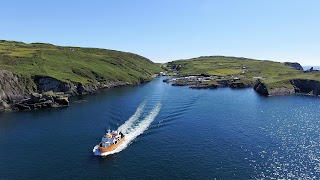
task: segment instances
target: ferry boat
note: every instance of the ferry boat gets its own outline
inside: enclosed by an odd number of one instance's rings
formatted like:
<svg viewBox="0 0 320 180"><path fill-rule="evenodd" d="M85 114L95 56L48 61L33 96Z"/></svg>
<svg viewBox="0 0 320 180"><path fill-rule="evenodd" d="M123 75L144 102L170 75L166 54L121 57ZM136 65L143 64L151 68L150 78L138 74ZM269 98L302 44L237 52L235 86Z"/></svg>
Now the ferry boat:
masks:
<svg viewBox="0 0 320 180"><path fill-rule="evenodd" d="M96 155L98 150L99 155L103 155L103 153L106 153L114 150L120 145L124 142L125 138L125 135L121 132L116 131L114 130L112 131L108 130L108 131L102 138L101 142L97 145L94 147L93 151Z"/></svg>

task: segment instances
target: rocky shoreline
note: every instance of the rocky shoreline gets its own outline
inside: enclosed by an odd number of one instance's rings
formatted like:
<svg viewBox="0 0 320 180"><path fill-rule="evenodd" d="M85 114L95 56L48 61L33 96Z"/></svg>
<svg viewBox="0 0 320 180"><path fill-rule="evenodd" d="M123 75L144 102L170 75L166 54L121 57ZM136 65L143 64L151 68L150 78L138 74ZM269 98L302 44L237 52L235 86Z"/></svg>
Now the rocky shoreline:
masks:
<svg viewBox="0 0 320 180"><path fill-rule="evenodd" d="M139 84L147 81L145 80L139 80L135 83L124 82L120 81L104 84L97 82L88 85L84 85L80 83L68 82L63 82L51 77L42 76L38 76L32 77L32 82L29 80L13 73L7 70L0 70L0 111L8 111L29 110L49 108L53 108L69 106L69 101L68 97L71 96L83 94L91 94L96 92L101 89L111 88L116 87ZM155 77L154 75L150 80Z"/></svg>
<svg viewBox="0 0 320 180"><path fill-rule="evenodd" d="M245 88L249 88L253 87L254 84L250 82L242 82L240 78L236 77L229 79L216 79L211 76L207 75L190 75L192 76L187 76L175 78L167 79L163 80L163 82L170 83L172 83L172 86L189 86L190 89L213 89L221 87L229 87L235 89Z"/></svg>
<svg viewBox="0 0 320 180"><path fill-rule="evenodd" d="M285 87L276 87L270 88L263 82L258 78L255 83L250 83L240 82L240 78L222 79L214 79L209 76L200 75L194 76L196 75L190 75L192 76L187 76L175 78L171 78L163 80L163 82L172 83L172 86L189 86L190 89L215 89L221 87L227 87L235 89L249 88L253 88L255 91L261 95L268 96L277 96L286 95L301 94L315 96L320 96L320 81L304 79L294 79L290 80L291 88Z"/></svg>
<svg viewBox="0 0 320 180"><path fill-rule="evenodd" d="M291 88L280 87L276 88L268 88L265 83L261 82L262 81L257 81L253 88L254 88L255 91L262 95L269 96L287 95L296 94L302 94L314 96L320 96L320 83L319 81L304 79L292 79L294 80L290 80L290 82L292 86Z"/></svg>
<svg viewBox="0 0 320 180"><path fill-rule="evenodd" d="M68 98L69 97L62 93L60 93L47 92L42 94L36 93L34 93L30 94L30 98L26 99L23 100L12 105L11 110L32 110L37 109L54 108L66 106L69 106L69 102Z"/></svg>

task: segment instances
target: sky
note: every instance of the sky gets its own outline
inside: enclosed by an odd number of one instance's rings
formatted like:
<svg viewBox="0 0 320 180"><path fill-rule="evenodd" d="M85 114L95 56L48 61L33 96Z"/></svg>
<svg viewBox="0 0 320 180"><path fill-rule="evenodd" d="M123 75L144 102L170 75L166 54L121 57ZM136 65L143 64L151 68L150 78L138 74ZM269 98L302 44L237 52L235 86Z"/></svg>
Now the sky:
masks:
<svg viewBox="0 0 320 180"><path fill-rule="evenodd" d="M144 56L155 62L166 62L174 60L213 55L236 56L266 60L298 62L304 65L320 65L320 0L314 0L185 0L73 0L56 0L52 1L36 0L0 0L0 39L20 41L28 43L35 42L44 42L64 46L96 47L131 52Z"/></svg>

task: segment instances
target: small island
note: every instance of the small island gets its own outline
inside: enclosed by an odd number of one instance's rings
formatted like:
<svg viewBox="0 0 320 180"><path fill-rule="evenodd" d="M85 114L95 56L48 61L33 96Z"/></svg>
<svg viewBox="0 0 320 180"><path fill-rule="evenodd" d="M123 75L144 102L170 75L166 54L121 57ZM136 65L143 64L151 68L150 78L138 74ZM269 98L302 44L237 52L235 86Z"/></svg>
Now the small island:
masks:
<svg viewBox="0 0 320 180"><path fill-rule="evenodd" d="M173 86L183 86L188 85L192 89L214 89L219 87L242 88L254 88L255 91L262 95L269 96L297 94L303 94L315 96L320 96L320 72L311 68L307 70L303 70L302 66L298 63L294 62L287 62L283 63L266 60L259 60L235 57L215 56L204 56L202 57L184 60L180 60L169 62L163 65L169 75L179 76L177 77L164 80L164 82L171 82Z"/></svg>

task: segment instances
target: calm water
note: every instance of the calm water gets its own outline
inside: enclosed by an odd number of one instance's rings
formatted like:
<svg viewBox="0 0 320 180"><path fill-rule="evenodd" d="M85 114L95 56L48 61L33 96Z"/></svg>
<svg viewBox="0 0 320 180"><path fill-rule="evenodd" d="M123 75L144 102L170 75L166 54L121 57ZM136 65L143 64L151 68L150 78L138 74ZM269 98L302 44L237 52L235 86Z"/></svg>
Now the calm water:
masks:
<svg viewBox="0 0 320 180"><path fill-rule="evenodd" d="M313 67L314 70L320 70L320 66L304 66L303 67L304 70L308 70L312 67Z"/></svg>
<svg viewBox="0 0 320 180"><path fill-rule="evenodd" d="M320 99L312 97L293 96L273 97L268 98L257 95L252 89L238 90L233 90L226 88L214 90L191 90L186 87L174 87L163 82L160 77L148 83L140 86L110 89L96 95L73 97L71 106L67 108L0 114L0 179L102 179L254 179L289 178L320 179L320 110ZM132 141L120 152L103 158L92 155L92 149L99 141L108 128L115 129L124 124L126 130L131 133Z"/></svg>

